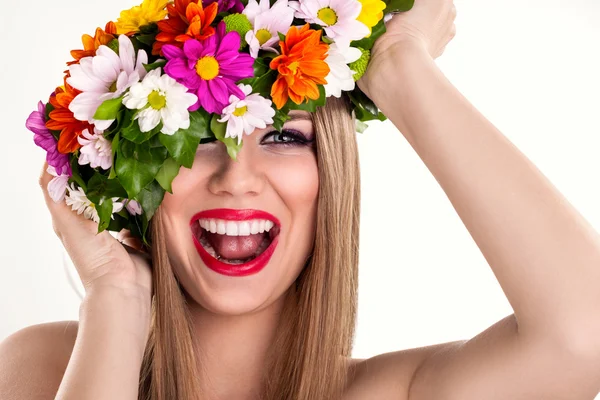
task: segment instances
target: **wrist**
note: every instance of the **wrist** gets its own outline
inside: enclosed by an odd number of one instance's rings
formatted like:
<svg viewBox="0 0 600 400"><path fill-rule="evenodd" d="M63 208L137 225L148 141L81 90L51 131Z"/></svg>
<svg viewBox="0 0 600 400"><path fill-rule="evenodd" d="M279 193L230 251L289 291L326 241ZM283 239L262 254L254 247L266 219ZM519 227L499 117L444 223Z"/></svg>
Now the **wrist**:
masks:
<svg viewBox="0 0 600 400"><path fill-rule="evenodd" d="M93 327L107 333L123 334L122 339L133 345L137 345L140 350L140 356L143 355L150 327L151 317L151 296L144 291L127 287L95 286L88 289L79 309L80 324Z"/></svg>
<svg viewBox="0 0 600 400"><path fill-rule="evenodd" d="M424 42L415 38L409 36L405 36L401 38L397 38L392 42L378 44L378 48L372 59L373 67L368 79L369 85L368 91L371 98L385 114L385 110L390 102L392 107L397 108L397 95L406 81L413 78L411 72L433 62L431 57Z"/></svg>

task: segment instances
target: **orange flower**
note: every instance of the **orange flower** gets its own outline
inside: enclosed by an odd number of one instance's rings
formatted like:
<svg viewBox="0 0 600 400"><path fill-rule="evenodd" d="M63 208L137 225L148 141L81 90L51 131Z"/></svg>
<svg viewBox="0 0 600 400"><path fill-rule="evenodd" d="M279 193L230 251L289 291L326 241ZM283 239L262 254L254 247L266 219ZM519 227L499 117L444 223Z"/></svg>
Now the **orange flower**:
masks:
<svg viewBox="0 0 600 400"><path fill-rule="evenodd" d="M84 50L72 50L71 54L75 60L67 63L67 65L77 64L82 58L90 56L95 56L98 48L102 45L106 45L115 38L116 32L116 25L112 22L108 22L104 30L97 27L94 38L86 34L82 36L82 39Z"/></svg>
<svg viewBox="0 0 600 400"><path fill-rule="evenodd" d="M64 88L59 86L49 100L50 103L55 109L49 113L49 118L46 122L46 127L51 130L61 131L58 142L58 152L65 154L73 153L81 147L77 139L81 134L83 130L87 129L92 130L91 125L87 122L80 121L75 118L72 112L68 108L73 99L81 92L68 85L65 78Z"/></svg>
<svg viewBox="0 0 600 400"><path fill-rule="evenodd" d="M205 8L202 6L202 0L175 0L174 4L167 4L168 18L158 22L159 33L157 34L153 48L152 54L157 55L162 55L162 47L166 44L172 44L182 48L185 41L192 39L203 40L215 34L215 30L211 25L217 15L218 5L216 1Z"/></svg>
<svg viewBox="0 0 600 400"><path fill-rule="evenodd" d="M318 85L323 85L327 83L325 78L330 72L329 66L325 61L329 48L327 44L321 42L321 30L311 30L308 23L299 30L294 25L290 28L284 41L280 41L281 55L273 59L270 64L270 68L278 71L279 75L271 90L271 96L278 109L282 109L290 98L297 105L309 99L317 100L320 96Z"/></svg>

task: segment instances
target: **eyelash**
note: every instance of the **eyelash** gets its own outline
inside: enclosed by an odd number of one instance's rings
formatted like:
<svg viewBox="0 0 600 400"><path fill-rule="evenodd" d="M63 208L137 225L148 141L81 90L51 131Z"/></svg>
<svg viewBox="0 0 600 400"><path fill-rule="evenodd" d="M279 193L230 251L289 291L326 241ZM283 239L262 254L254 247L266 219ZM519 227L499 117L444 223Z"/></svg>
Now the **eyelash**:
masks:
<svg viewBox="0 0 600 400"><path fill-rule="evenodd" d="M282 132L276 131L276 130L268 133L263 137L262 142L271 137L280 136L286 137L292 139L291 141L283 142L277 142L265 143L268 145L272 145L288 147L303 146L309 146L313 144L314 140L310 140L306 139L304 135L296 131L292 130L285 130L285 128Z"/></svg>

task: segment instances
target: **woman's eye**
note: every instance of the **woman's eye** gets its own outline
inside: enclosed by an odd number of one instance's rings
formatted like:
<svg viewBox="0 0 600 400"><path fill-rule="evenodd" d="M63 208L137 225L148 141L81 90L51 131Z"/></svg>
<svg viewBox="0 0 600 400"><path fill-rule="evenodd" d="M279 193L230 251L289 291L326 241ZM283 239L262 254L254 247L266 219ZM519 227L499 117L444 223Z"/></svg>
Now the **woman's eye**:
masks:
<svg viewBox="0 0 600 400"><path fill-rule="evenodd" d="M313 142L309 140L303 135L289 130L283 130L282 132L274 131L269 133L264 136L262 140L262 144L290 145L307 145Z"/></svg>

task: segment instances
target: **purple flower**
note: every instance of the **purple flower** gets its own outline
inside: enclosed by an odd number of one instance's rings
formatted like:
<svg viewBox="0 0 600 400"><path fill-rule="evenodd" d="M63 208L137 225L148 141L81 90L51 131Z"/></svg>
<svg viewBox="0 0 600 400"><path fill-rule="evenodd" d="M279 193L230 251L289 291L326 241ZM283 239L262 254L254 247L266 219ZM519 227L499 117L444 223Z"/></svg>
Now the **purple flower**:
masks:
<svg viewBox="0 0 600 400"><path fill-rule="evenodd" d="M244 10L244 6L241 0L217 0L218 6L218 14L224 11L228 11L232 13L240 13ZM216 1L213 0L203 0L203 6L205 7Z"/></svg>
<svg viewBox="0 0 600 400"><path fill-rule="evenodd" d="M188 91L197 95L198 101L188 109L194 111L201 107L209 113L221 114L224 107L229 104L230 95L234 94L239 98L245 98L244 94L236 84L240 80L253 77L253 66L254 60L249 54L239 53L240 43L240 35L234 31L225 33L225 24L221 22L217 27L216 34L202 41L192 39L185 41L183 49L168 44L163 47L163 52L168 61L164 68L165 73L181 84L187 87Z"/></svg>
<svg viewBox="0 0 600 400"><path fill-rule="evenodd" d="M58 175L66 175L71 176L72 172L69 163L68 155L60 153L57 148L57 141L46 126L45 123L45 104L40 101L38 104L38 110L31 113L26 122L26 127L34 133L34 140L35 144L43 149L47 152L46 159L48 165L54 167Z"/></svg>

